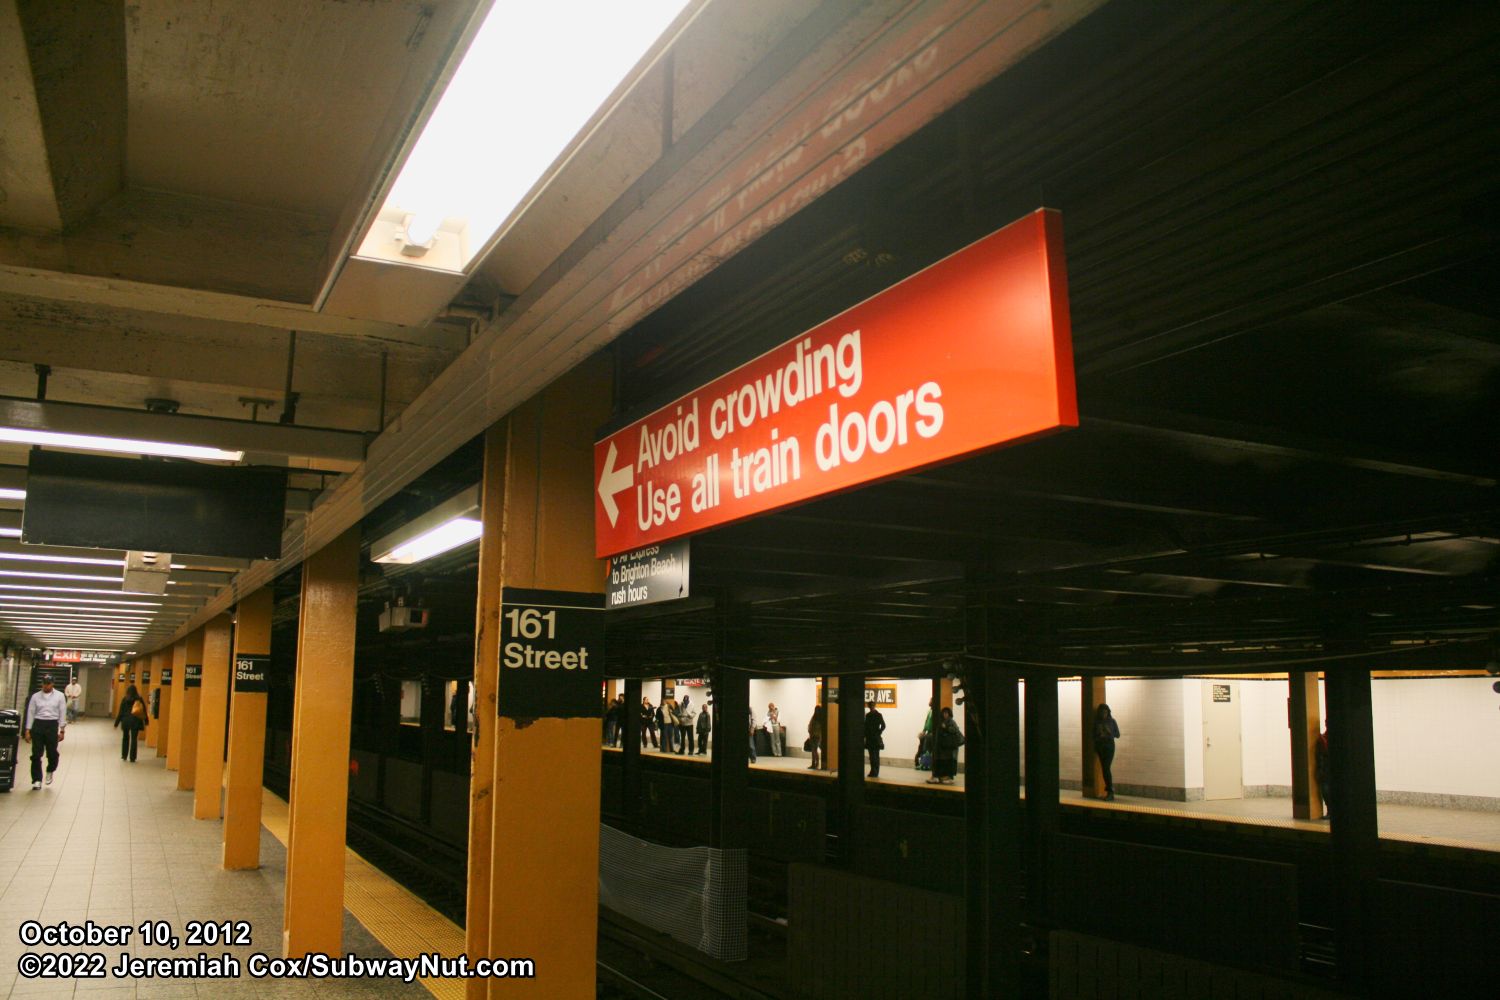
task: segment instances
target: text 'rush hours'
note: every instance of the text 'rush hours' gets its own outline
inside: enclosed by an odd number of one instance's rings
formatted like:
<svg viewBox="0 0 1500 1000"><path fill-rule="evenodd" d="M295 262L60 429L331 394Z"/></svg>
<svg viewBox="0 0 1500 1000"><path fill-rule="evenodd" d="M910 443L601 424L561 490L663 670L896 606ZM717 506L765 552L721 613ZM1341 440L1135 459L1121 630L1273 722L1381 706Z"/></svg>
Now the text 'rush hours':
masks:
<svg viewBox="0 0 1500 1000"><path fill-rule="evenodd" d="M1060 215L1040 209L595 443L596 555L610 556L1077 423Z"/></svg>
<svg viewBox="0 0 1500 1000"><path fill-rule="evenodd" d="M496 682L498 715L515 719L598 717L599 713L599 673L603 660L603 595L505 587L501 596L500 672Z"/></svg>

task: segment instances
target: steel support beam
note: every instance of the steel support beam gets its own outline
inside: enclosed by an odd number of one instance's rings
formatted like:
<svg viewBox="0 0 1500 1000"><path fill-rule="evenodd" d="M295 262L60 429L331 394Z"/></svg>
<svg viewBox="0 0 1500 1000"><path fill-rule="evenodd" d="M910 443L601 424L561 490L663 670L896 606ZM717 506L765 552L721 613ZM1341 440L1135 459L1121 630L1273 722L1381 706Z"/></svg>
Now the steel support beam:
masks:
<svg viewBox="0 0 1500 1000"><path fill-rule="evenodd" d="M366 433L269 423L123 409L62 402L0 398L0 426L29 430L175 443L244 451L249 456L299 457L341 463L359 463L365 458Z"/></svg>

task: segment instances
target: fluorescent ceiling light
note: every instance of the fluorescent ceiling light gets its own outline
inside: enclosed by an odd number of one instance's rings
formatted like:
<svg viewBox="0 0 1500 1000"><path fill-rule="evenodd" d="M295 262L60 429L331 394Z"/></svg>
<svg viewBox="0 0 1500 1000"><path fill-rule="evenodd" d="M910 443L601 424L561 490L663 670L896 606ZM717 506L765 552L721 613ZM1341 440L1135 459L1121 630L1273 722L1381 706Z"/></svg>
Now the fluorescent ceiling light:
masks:
<svg viewBox="0 0 1500 1000"><path fill-rule="evenodd" d="M46 586L42 585L0 583L0 590L12 590L16 589L37 591L98 594L140 594L144 596L160 596L143 592L103 589Z"/></svg>
<svg viewBox="0 0 1500 1000"><path fill-rule="evenodd" d="M124 559L118 559L65 555L38 554L0 551L0 560L8 560L38 562L61 563L123 567Z"/></svg>
<svg viewBox="0 0 1500 1000"><path fill-rule="evenodd" d="M24 489L6 488L0 488L0 500L24 500L27 494Z"/></svg>
<svg viewBox="0 0 1500 1000"><path fill-rule="evenodd" d="M423 265L458 271L467 266L683 10L689 0L556 0L526 4L499 0L491 8L397 176L376 223L360 249L360 255L400 260L389 251L397 243L401 253L421 255Z"/></svg>
<svg viewBox="0 0 1500 1000"><path fill-rule="evenodd" d="M28 578L104 582L110 582L113 578L106 576L38 571L12 570L0 569L0 576Z"/></svg>
<svg viewBox="0 0 1500 1000"><path fill-rule="evenodd" d="M114 604L121 607L161 607L160 601L102 601L92 597L36 597L30 594L0 594L0 601L39 601L50 604ZM0 584L0 589L5 589L15 585ZM38 588L34 585L31 591L53 588Z"/></svg>
<svg viewBox="0 0 1500 1000"><path fill-rule="evenodd" d="M21 529L17 528L0 527L0 537L20 538L21 534Z"/></svg>
<svg viewBox="0 0 1500 1000"><path fill-rule="evenodd" d="M0 598L2 602L40 602L54 604L60 603L86 605L110 605L134 608L160 607L163 602L157 601L123 600L105 600L90 598L65 598L19 594L2 594ZM17 585L0 585L0 589L14 589ZM66 589L64 588L24 588L28 589Z"/></svg>
<svg viewBox="0 0 1500 1000"><path fill-rule="evenodd" d="M370 550L372 560L379 563L402 564L417 563L478 539L482 532L482 523L477 519L479 491L477 484L373 543Z"/></svg>
<svg viewBox="0 0 1500 1000"><path fill-rule="evenodd" d="M67 619L113 621L117 622L154 620L155 613L147 611L127 611L112 609L49 609L33 606L7 607L0 608L0 620L42 620Z"/></svg>
<svg viewBox="0 0 1500 1000"><path fill-rule="evenodd" d="M243 459L244 451L232 451L206 446L47 431L28 428L0 427L0 442L40 445L90 451L237 462Z"/></svg>
<svg viewBox="0 0 1500 1000"><path fill-rule="evenodd" d="M412 539L375 560L382 563L410 564L422 561L477 539L482 534L482 525L479 520L471 518L455 518Z"/></svg>

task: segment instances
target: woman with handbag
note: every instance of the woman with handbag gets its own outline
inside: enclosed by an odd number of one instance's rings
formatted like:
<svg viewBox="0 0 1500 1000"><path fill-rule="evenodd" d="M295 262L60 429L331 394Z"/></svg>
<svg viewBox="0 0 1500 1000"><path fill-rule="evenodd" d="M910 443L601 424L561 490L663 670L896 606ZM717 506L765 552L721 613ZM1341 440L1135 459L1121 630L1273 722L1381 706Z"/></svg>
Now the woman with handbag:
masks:
<svg viewBox="0 0 1500 1000"><path fill-rule="evenodd" d="M135 685L131 684L127 688L118 710L114 725L122 730L121 759L134 763L137 758L137 747L139 734L148 724L148 714L145 701L141 698Z"/></svg>

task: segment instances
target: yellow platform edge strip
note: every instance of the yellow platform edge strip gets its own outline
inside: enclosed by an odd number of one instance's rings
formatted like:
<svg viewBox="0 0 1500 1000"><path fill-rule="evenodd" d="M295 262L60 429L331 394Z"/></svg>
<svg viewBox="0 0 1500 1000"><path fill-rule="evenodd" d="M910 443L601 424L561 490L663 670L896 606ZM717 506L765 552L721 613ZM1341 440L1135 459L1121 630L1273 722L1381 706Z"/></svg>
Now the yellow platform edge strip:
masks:
<svg viewBox="0 0 1500 1000"><path fill-rule="evenodd" d="M426 952L436 952L445 956L457 956L465 951L464 931L346 846L344 897L345 909L395 957L412 958ZM288 839L289 812L287 803L268 789L263 789L262 825L285 846ZM461 1000L465 994L464 981L459 979L421 978L420 983L438 1000Z"/></svg>

